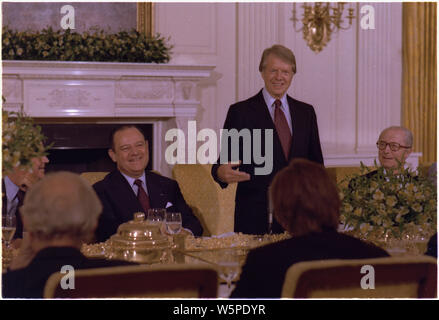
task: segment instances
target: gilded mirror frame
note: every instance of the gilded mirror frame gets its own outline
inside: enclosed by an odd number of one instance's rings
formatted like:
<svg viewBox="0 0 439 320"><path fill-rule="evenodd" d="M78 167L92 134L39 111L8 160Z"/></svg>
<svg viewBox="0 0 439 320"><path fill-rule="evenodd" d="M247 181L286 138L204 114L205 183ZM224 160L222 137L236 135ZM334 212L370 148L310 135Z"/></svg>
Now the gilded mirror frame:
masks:
<svg viewBox="0 0 439 320"><path fill-rule="evenodd" d="M142 32L143 32L148 36L152 36L154 32L154 14L153 16L154 4L151 2L141 2L137 3L137 31Z"/></svg>

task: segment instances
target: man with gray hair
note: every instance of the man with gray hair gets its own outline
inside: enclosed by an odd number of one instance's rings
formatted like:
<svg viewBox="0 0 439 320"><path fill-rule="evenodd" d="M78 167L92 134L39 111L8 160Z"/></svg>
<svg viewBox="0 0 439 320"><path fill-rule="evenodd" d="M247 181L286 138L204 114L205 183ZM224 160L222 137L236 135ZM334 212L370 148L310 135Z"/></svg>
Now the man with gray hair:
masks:
<svg viewBox="0 0 439 320"><path fill-rule="evenodd" d="M23 205L20 210L27 233L18 256L12 262L8 270L3 276L3 297L10 298L42 298L45 284L50 275L56 272L60 272L62 267L68 265L76 269L92 268L132 264L124 261L109 261L102 259L87 259L80 251L82 244L93 238L102 206L95 192L89 184L78 175L70 172L58 172L47 175L33 186L27 193Z"/></svg>

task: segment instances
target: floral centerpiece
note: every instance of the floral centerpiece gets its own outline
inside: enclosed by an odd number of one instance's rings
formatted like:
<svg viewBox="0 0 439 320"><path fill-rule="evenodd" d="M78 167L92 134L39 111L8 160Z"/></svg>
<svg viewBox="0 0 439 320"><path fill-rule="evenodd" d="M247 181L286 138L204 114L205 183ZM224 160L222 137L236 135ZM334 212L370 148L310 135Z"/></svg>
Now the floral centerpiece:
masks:
<svg viewBox="0 0 439 320"><path fill-rule="evenodd" d="M341 222L356 235L364 239L380 241L385 241L389 239L410 240L417 238L427 239L436 231L437 213L437 192L434 183L420 170L416 171L400 166L399 170L400 174L387 173L382 166L373 171L369 168L361 164L360 174L350 175L340 182L339 187L342 202L341 211Z"/></svg>
<svg viewBox="0 0 439 320"><path fill-rule="evenodd" d="M40 127L34 124L33 118L27 116L22 112L11 112L3 110L2 113L2 174L4 175L17 167L23 167L32 168L32 158L45 156L49 147L44 145L45 137L42 133Z"/></svg>
<svg viewBox="0 0 439 320"><path fill-rule="evenodd" d="M73 32L69 29L65 30L54 30L50 27L41 31L18 31L12 30L7 27L3 27L2 32L2 60L42 60L75 61L120 62L165 63L170 60L170 51L172 47L166 42L170 39L166 39L159 34L149 37L142 33L135 30L127 31L111 34L98 29L91 30L87 32L81 33Z"/></svg>

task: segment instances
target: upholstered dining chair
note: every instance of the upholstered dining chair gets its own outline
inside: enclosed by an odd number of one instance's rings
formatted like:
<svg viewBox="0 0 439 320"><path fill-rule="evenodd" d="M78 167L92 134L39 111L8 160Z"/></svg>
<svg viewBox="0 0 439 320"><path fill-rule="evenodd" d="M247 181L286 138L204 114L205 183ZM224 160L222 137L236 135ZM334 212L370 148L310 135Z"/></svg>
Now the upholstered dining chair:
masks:
<svg viewBox="0 0 439 320"><path fill-rule="evenodd" d="M227 188L223 189L214 181L211 175L212 164L176 164L173 168L173 177L178 183L187 204L193 209L194 213L200 220L205 231L204 235L208 236L221 234L229 232L233 232L234 228L235 197L237 184L230 184Z"/></svg>
<svg viewBox="0 0 439 320"><path fill-rule="evenodd" d="M338 184L342 182L345 178L351 176L355 174L360 174L361 172L361 167L327 167L326 170L328 174L333 180L335 182ZM346 180L346 184L348 183Z"/></svg>
<svg viewBox="0 0 439 320"><path fill-rule="evenodd" d="M437 298L437 260L427 256L414 256L412 257L391 257L368 259L342 260L325 260L301 262L291 266L286 273L281 298ZM374 285L373 290L370 285Z"/></svg>
<svg viewBox="0 0 439 320"><path fill-rule="evenodd" d="M90 184L91 185L105 178L105 176L110 172L84 172L80 174L80 176L87 180Z"/></svg>
<svg viewBox="0 0 439 320"><path fill-rule="evenodd" d="M44 298L213 298L217 297L218 289L218 280L217 271L211 267L192 264L180 265L159 265L149 266L141 265L75 270L74 273L74 282L71 289L62 287L62 279L67 275L62 273L55 273L50 276L46 283L44 294Z"/></svg>

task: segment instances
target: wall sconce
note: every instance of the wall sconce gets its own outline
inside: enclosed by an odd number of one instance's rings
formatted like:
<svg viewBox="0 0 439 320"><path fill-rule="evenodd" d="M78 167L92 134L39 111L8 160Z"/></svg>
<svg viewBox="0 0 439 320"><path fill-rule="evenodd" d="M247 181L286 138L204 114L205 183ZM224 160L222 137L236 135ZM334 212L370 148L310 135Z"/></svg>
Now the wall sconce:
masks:
<svg viewBox="0 0 439 320"><path fill-rule="evenodd" d="M331 39L331 35L334 31L336 32L340 29L346 30L350 28L352 24L352 21L355 17L353 8L348 8L348 13L346 17L349 21L349 25L343 26L344 21L342 17L345 3L342 2L336 3L332 6L328 3L317 2L312 5L305 3L302 6L304 10L302 19L303 27L297 30L296 23L298 20L296 17L296 5L294 2L291 21L293 21L294 28L296 32L303 31L303 37L310 49L317 53L323 49Z"/></svg>

